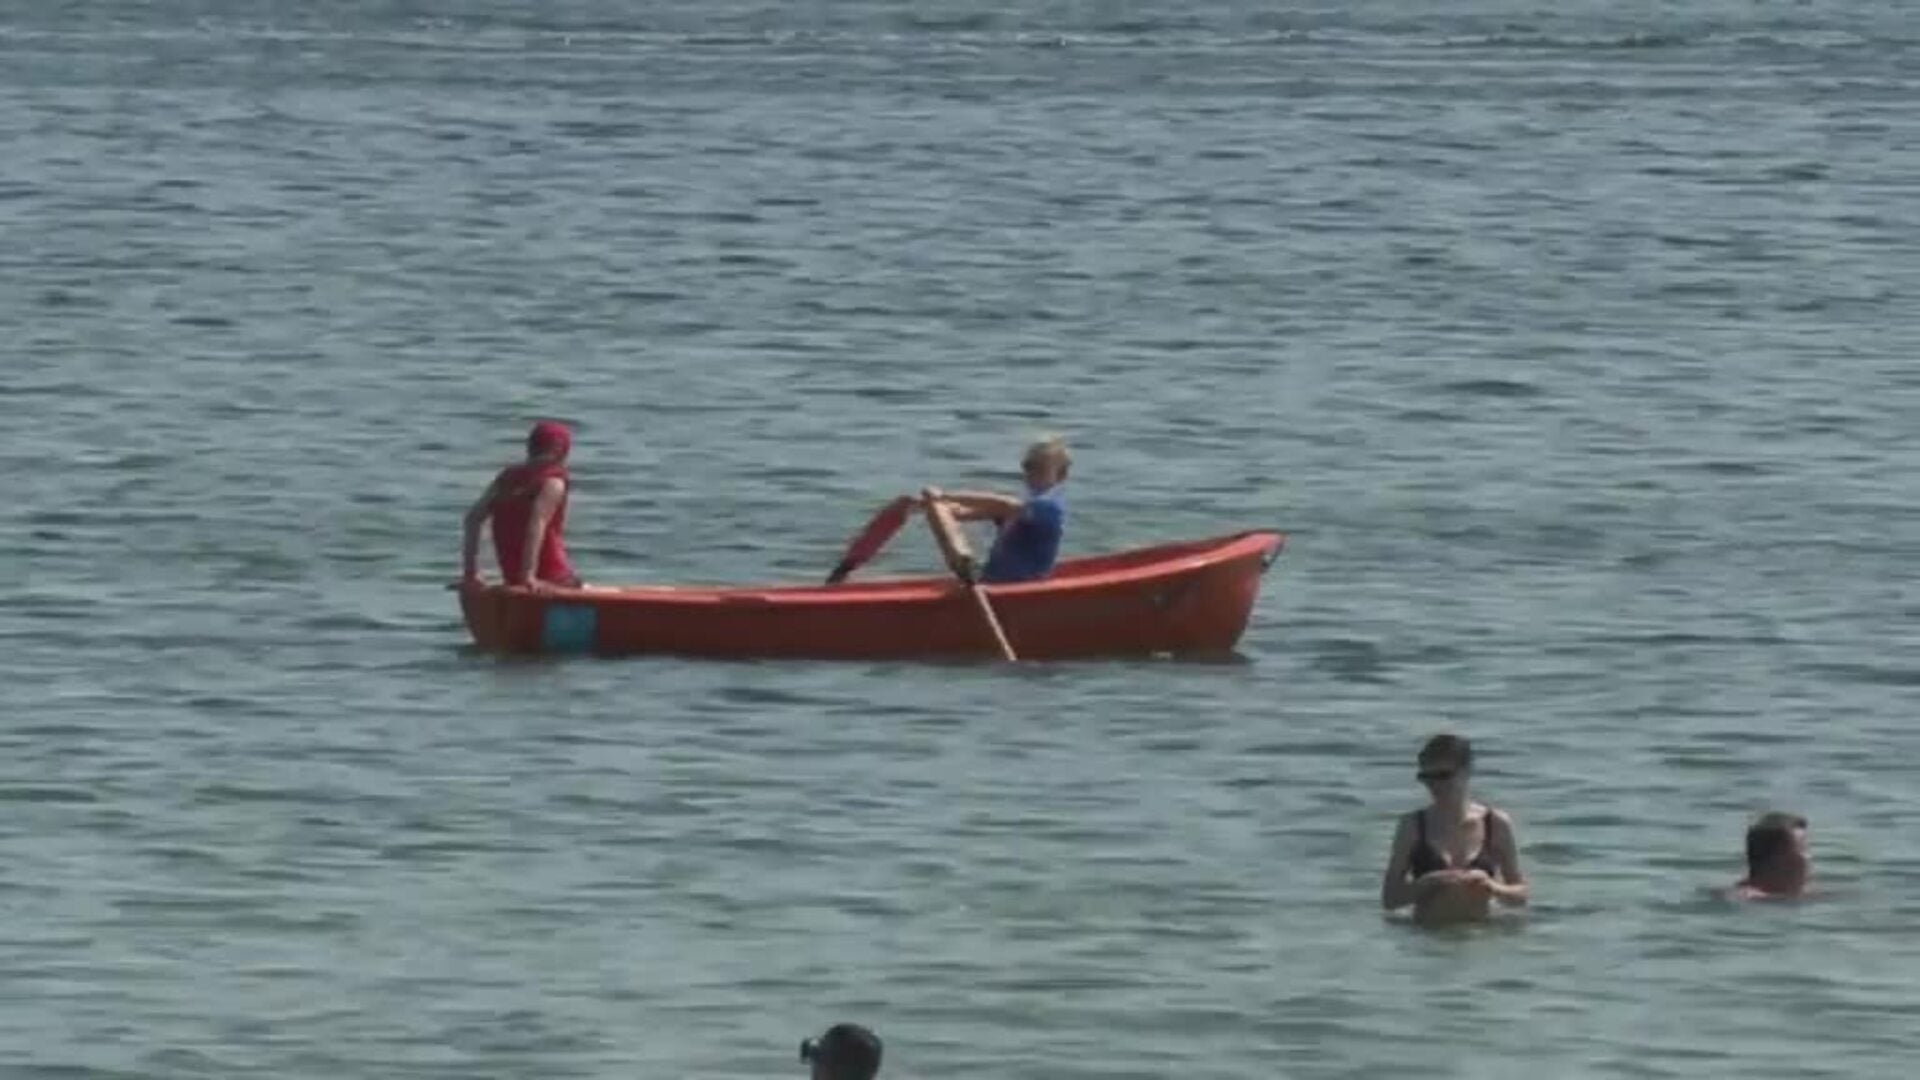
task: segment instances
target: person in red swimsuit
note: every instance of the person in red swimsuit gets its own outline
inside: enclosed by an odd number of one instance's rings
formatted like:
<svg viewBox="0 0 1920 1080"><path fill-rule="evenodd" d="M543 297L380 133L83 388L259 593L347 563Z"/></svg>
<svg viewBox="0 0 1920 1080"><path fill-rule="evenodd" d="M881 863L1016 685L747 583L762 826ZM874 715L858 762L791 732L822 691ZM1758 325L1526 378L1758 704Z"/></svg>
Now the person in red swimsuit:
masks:
<svg viewBox="0 0 1920 1080"><path fill-rule="evenodd" d="M1486 920L1493 900L1506 905L1526 905L1530 888L1521 870L1513 821L1507 814L1468 797L1473 754L1468 739L1444 733L1431 738L1418 755L1418 780L1429 789L1430 805L1401 817L1381 886L1381 904L1388 912L1412 904L1415 923L1429 926Z"/></svg>
<svg viewBox="0 0 1920 1080"><path fill-rule="evenodd" d="M534 589L582 587L566 552L564 534L570 479L566 464L571 446L571 431L559 422L543 421L534 425L527 438L525 461L502 469L465 515L462 558L462 585L480 583L477 560L479 533L483 523L490 526L497 562L507 585Z"/></svg>

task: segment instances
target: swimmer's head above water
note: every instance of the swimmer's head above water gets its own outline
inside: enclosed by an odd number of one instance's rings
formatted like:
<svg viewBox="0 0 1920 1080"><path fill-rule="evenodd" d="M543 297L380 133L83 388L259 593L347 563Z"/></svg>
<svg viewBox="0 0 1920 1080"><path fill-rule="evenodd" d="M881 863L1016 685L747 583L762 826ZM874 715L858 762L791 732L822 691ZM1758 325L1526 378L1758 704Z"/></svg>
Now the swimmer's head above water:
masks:
<svg viewBox="0 0 1920 1080"><path fill-rule="evenodd" d="M1751 899L1795 898L1805 893L1811 873L1811 863L1807 818L1783 812L1769 812L1756 819L1747 830L1745 843L1748 872L1746 878L1735 887L1738 894Z"/></svg>
<svg viewBox="0 0 1920 1080"><path fill-rule="evenodd" d="M1447 796L1464 799L1472 768L1473 756L1471 744L1465 737L1452 734L1439 734L1428 740L1418 755L1416 777L1431 793L1436 803L1446 801Z"/></svg>
<svg viewBox="0 0 1920 1080"><path fill-rule="evenodd" d="M828 1028L822 1035L804 1040L800 1046L800 1061L811 1065L811 1080L873 1080L879 1070L882 1054L882 1042L874 1032L857 1024L841 1023Z"/></svg>

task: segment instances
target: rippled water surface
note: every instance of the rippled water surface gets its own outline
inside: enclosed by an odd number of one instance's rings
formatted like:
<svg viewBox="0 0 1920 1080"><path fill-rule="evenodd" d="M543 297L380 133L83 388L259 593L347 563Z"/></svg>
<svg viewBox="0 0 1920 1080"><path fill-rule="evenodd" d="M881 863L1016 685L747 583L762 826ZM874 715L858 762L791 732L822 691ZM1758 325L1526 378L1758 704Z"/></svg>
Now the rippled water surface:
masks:
<svg viewBox="0 0 1920 1080"><path fill-rule="evenodd" d="M1915 810L1920 286L1920 16L1894 2L1328 4L882 2L28 3L0 3L0 458L0 1071L9 1077L542 1078L793 1076L796 1039L842 1017L880 1029L892 1077L1897 1077L1920 1055L1920 810ZM984 666L502 662L469 653L450 593L460 511L537 414L578 423L575 555L599 581L808 581L880 500L922 483L1006 485L1023 439L1052 428L1075 442L1075 551L1276 526L1293 532L1235 662ZM1416 803L1412 751L1443 726L1477 739L1482 795L1515 815L1539 901L1521 924L1449 937L1382 922L1374 898L1394 814ZM1744 820L1775 805L1807 813L1827 898L1799 907L1735 911L1706 897L1736 875ZM910 533L884 568L932 567L931 544Z"/></svg>

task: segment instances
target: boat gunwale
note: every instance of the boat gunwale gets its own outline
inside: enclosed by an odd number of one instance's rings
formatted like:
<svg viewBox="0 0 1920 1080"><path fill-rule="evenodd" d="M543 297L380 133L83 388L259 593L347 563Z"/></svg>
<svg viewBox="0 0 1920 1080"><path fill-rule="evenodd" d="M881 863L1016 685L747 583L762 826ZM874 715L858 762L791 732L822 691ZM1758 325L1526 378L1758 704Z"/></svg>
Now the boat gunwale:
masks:
<svg viewBox="0 0 1920 1080"><path fill-rule="evenodd" d="M479 595L494 595L510 601L582 604L601 606L711 607L715 606L834 607L927 603L949 596L960 583L950 576L916 575L831 585L703 586L646 585L548 589L535 594L493 583L478 590ZM1191 574L1218 565L1239 561L1271 549L1274 558L1284 549L1289 534L1276 530L1253 530L1197 540L1177 541L1064 560L1053 575L1038 581L983 585L982 590L992 597L1009 599L1042 595L1068 597ZM1102 569L1098 563L1133 558L1142 560L1135 564ZM1156 550L1169 553L1163 558L1150 558Z"/></svg>

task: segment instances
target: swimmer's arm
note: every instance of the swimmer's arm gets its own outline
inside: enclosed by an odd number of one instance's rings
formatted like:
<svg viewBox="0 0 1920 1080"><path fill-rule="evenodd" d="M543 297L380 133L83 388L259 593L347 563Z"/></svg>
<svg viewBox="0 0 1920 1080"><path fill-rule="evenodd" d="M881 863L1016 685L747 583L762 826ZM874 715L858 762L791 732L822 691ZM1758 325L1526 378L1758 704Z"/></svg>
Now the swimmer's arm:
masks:
<svg viewBox="0 0 1920 1080"><path fill-rule="evenodd" d="M1494 838L1501 873L1499 879L1493 882L1493 896L1506 904L1516 906L1525 906L1530 898L1530 887L1521 869L1512 821L1505 813L1493 811L1494 819L1498 824Z"/></svg>
<svg viewBox="0 0 1920 1080"><path fill-rule="evenodd" d="M499 481L496 477L466 512L463 523L462 562L462 579L472 580L478 578L478 566L477 562L480 531L498 494Z"/></svg>
<svg viewBox="0 0 1920 1080"><path fill-rule="evenodd" d="M1420 886L1421 882L1408 880L1408 868L1415 839L1413 823L1411 816L1403 816L1399 822L1393 841L1389 860L1382 878L1380 899L1383 910L1393 911L1413 903L1424 890Z"/></svg>

